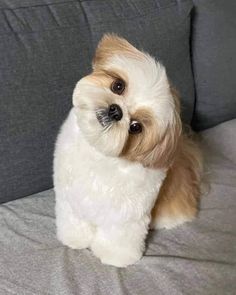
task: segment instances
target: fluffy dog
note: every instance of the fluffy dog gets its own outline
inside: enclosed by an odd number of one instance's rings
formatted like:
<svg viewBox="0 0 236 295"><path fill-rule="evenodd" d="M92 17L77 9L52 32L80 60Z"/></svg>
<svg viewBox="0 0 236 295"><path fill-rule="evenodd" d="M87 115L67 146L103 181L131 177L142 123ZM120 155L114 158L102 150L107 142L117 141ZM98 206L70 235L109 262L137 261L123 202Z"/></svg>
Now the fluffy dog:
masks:
<svg viewBox="0 0 236 295"><path fill-rule="evenodd" d="M195 143L183 133L180 117L179 101L174 90L170 86L164 67L147 53L141 52L124 39L113 35L105 35L98 45L93 62L93 70L91 74L83 78L77 83L73 95L73 107L62 127L57 140L54 161L54 184L56 196L56 219L58 239L64 244L74 249L90 248L102 263L122 267L132 264L140 259L145 249L145 238L149 228L172 228L194 218L197 212L201 169L201 158L199 150Z"/></svg>

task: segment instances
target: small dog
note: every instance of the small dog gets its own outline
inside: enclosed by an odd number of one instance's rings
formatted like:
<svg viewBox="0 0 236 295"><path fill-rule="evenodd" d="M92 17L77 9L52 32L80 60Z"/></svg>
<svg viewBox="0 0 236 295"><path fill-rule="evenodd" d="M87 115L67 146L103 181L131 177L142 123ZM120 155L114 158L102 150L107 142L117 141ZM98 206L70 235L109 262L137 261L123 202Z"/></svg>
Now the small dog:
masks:
<svg viewBox="0 0 236 295"><path fill-rule="evenodd" d="M197 213L198 201L200 193L201 157L199 149L190 137L185 135L182 130L179 101L175 92L170 85L164 67L147 53L141 52L124 39L112 34L107 34L99 42L93 62L93 72L78 82L73 93L73 107L62 127L57 140L54 158L54 184L56 196L56 214L57 236L62 243L74 249L90 248L102 263L122 267L135 263L141 258L145 247L145 240L149 227L154 229L165 228L169 229L193 219Z"/></svg>

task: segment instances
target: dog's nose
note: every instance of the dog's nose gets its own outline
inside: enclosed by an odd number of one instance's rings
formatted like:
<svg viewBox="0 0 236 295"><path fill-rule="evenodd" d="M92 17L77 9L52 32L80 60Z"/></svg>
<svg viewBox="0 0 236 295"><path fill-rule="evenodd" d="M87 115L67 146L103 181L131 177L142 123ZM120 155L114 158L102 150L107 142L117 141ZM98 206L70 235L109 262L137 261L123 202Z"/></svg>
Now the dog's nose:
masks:
<svg viewBox="0 0 236 295"><path fill-rule="evenodd" d="M115 104L111 104L113 105L110 105L108 112L108 115L110 119L117 121L121 120L123 116L123 114L122 110L119 105Z"/></svg>

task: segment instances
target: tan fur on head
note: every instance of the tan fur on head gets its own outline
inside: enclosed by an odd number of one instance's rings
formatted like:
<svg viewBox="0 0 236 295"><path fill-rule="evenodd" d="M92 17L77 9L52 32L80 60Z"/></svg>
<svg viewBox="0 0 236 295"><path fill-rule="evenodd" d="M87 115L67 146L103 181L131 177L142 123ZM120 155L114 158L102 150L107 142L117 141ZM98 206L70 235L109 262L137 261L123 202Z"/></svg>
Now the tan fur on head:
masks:
<svg viewBox="0 0 236 295"><path fill-rule="evenodd" d="M105 34L99 43L97 47L93 61L93 68L94 70L98 70L102 69L109 59L111 57L115 54L125 54L133 57L134 58L140 58L140 56L143 56L143 53L138 50L127 41L125 39L121 38L114 34Z"/></svg>
<svg viewBox="0 0 236 295"><path fill-rule="evenodd" d="M158 168L168 168L172 163L174 159L177 148L178 149L180 134L181 136L182 126L178 113L176 112L172 125L167 126L167 127L163 135L158 137L157 135L157 138L155 147L148 154L146 158L145 156L145 161L146 165L151 167Z"/></svg>
<svg viewBox="0 0 236 295"><path fill-rule="evenodd" d="M146 159L149 153L155 148L158 136L156 122L154 119L154 115L151 110L145 108L141 108L131 115L133 119L136 120L142 124L142 133L138 134L130 134L127 139L126 143L122 152L121 156L129 160L134 161L139 161L145 165Z"/></svg>
<svg viewBox="0 0 236 295"><path fill-rule="evenodd" d="M137 135L130 134L128 138L125 146L122 152L121 156L129 160L134 161L139 161L145 166L153 168L165 168L169 167L173 160L177 149L182 130L182 126L181 121L179 115L178 107L179 103L176 96L176 109L174 118L172 124L166 128L164 134L161 128L159 128L158 123L154 118L154 114L149 110L144 108L138 110L134 115L133 113L133 118L137 120L142 123L143 127L143 132Z"/></svg>
<svg viewBox="0 0 236 295"><path fill-rule="evenodd" d="M119 70L115 70L115 71L111 69L107 70L103 69L104 70L100 69L101 70L95 70L89 75L83 78L84 80L85 78L88 82L92 83L97 86L102 87L110 88L112 83L115 79L121 79L125 81L129 80L128 79L124 71Z"/></svg>

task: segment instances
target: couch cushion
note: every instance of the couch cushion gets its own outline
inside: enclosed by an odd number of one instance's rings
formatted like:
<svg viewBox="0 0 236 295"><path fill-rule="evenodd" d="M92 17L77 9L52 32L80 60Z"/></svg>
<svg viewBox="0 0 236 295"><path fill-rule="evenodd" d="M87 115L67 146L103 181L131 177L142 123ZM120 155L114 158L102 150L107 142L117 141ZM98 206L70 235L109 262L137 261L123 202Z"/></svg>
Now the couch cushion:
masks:
<svg viewBox="0 0 236 295"><path fill-rule="evenodd" d="M213 126L219 123L236 117L236 85L235 81L236 73L236 16L236 0L230 0L224 1L220 0L194 0L195 7L193 15L192 47L193 63L196 91L196 108L193 123L195 129L200 130Z"/></svg>
<svg viewBox="0 0 236 295"><path fill-rule="evenodd" d="M149 295L164 294L193 294L210 295L235 294L236 284L235 278L236 272L236 209L235 205L236 177L236 167L235 156L231 151L235 150L236 138L232 136L226 147L223 142L218 140L219 134L228 136L236 127L236 120L235 120L206 131L202 134L206 161L206 173L211 185L210 193L202 197L201 210L198 218L191 223L187 223L172 230L151 231L148 242L146 254L137 264L124 269L118 269L114 267L101 264L92 254L89 250L73 250L66 247L56 240L55 233L54 207L55 203L54 194L51 190L29 197L0 205L0 294L8 295L16 294L37 295L44 294L57 295L78 294L82 295L103 294L119 295L124 294L145 294Z"/></svg>
<svg viewBox="0 0 236 295"><path fill-rule="evenodd" d="M54 144L58 130L71 106L71 98L74 85L81 77L89 72L92 55L98 41L105 32L115 32L127 38L137 46L144 49L162 61L166 66L171 79L182 95L183 99L183 116L188 123L192 118L193 102L193 82L191 74L189 51L189 31L190 13L192 6L191 0L153 0L149 1L137 0L133 1L123 0L100 1L40 0L32 1L28 0L16 1L0 0L0 87L1 91L0 112L0 202L6 201L17 198L52 187L52 163Z"/></svg>

